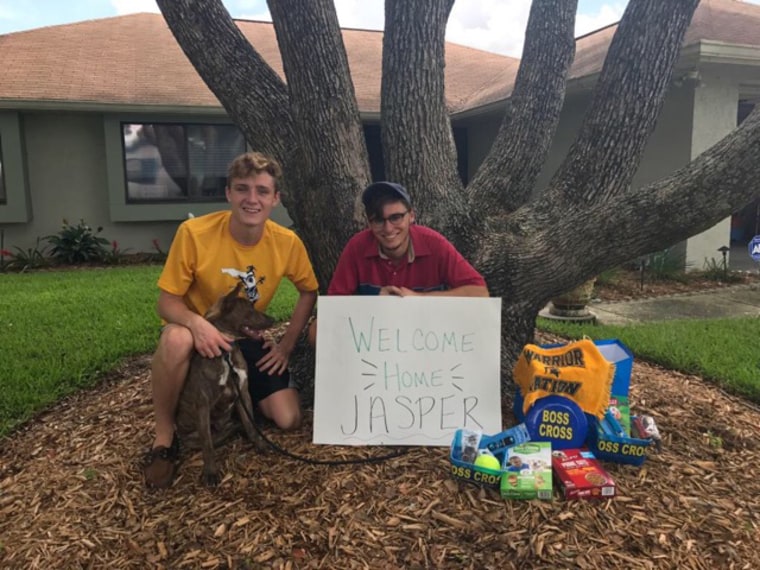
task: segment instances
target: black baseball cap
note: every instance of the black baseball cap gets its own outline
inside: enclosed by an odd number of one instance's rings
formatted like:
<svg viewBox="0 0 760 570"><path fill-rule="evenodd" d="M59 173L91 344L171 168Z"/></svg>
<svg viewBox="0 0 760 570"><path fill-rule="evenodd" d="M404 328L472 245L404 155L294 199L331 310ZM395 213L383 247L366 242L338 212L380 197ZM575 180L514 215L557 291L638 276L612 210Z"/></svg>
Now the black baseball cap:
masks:
<svg viewBox="0 0 760 570"><path fill-rule="evenodd" d="M372 201L377 197L383 194L387 195L396 196L404 201L411 206L411 199L409 194L403 186L395 182L381 181L370 184L363 192L362 197L362 201L366 209Z"/></svg>

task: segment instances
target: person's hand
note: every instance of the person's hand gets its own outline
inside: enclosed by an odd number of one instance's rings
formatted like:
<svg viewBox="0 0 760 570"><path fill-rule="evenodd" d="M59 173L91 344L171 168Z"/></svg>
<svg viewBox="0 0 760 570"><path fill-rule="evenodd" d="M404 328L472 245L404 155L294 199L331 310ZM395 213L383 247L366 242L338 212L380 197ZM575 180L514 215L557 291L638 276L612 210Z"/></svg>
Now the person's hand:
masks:
<svg viewBox="0 0 760 570"><path fill-rule="evenodd" d="M190 329L193 336L195 350L202 356L206 358L211 358L220 356L225 352L230 351L232 347L231 342L233 339L223 334L213 325L205 319L198 319Z"/></svg>
<svg viewBox="0 0 760 570"><path fill-rule="evenodd" d="M282 345L267 339L263 344L263 348L268 351L261 359L256 362L256 365L259 370L268 374L278 376L284 373L288 366L290 351L287 351Z"/></svg>
<svg viewBox="0 0 760 570"><path fill-rule="evenodd" d="M380 289L379 295L391 295L404 297L405 296L419 296L420 293L406 287L389 286L385 286Z"/></svg>

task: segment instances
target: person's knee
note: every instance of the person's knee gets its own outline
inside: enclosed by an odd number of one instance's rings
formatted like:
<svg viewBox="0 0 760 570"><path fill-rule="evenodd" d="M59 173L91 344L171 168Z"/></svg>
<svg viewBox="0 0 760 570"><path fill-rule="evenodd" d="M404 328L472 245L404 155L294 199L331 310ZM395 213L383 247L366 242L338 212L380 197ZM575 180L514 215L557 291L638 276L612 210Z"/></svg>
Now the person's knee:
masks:
<svg viewBox="0 0 760 570"><path fill-rule="evenodd" d="M284 431L290 431L298 429L301 426L302 418L300 409L292 409L282 410L273 418L277 426Z"/></svg>
<svg viewBox="0 0 760 570"><path fill-rule="evenodd" d="M186 327L170 324L165 327L161 334L157 348L154 354L154 360L173 362L189 361L194 346L192 334Z"/></svg>
<svg viewBox="0 0 760 570"><path fill-rule="evenodd" d="M259 408L263 415L275 423L277 427L285 431L294 430L300 427L302 420L302 416L300 408L300 404L297 391L293 389L287 389L276 392L263 400L259 404Z"/></svg>
<svg viewBox="0 0 760 570"><path fill-rule="evenodd" d="M151 366L151 382L153 389L153 395L154 405L159 409L173 410L179 393L184 383L193 349L193 339L189 329L176 325L168 325L162 332L156 351L153 356Z"/></svg>
<svg viewBox="0 0 760 570"><path fill-rule="evenodd" d="M153 354L153 372L162 375L171 375L172 371L180 370L189 364L193 351L193 336L189 329L178 325L167 325L161 333L161 337L158 340L158 346Z"/></svg>

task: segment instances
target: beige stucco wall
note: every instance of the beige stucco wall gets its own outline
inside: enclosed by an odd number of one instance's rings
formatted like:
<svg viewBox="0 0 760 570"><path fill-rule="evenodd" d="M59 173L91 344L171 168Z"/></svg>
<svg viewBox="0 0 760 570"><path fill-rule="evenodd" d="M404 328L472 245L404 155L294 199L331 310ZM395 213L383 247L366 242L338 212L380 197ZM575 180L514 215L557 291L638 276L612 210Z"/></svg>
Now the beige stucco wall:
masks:
<svg viewBox="0 0 760 570"><path fill-rule="evenodd" d="M695 81L692 127L690 144L691 158L695 158L732 131L736 127L739 96L739 85L743 74L727 73L727 69L716 66L701 66L699 73L699 79ZM686 243L686 265L696 269L703 269L706 263L722 263L722 255L717 249L722 246L730 246L730 216L707 230L690 238Z"/></svg>

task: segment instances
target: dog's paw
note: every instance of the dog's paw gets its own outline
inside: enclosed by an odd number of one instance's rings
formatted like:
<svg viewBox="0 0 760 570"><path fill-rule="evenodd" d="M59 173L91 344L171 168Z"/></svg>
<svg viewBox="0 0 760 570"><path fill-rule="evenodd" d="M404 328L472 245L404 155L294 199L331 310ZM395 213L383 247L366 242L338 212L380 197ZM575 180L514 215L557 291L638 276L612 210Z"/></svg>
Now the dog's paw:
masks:
<svg viewBox="0 0 760 570"><path fill-rule="evenodd" d="M210 472L204 470L202 474L202 480L204 485L208 487L216 487L220 484L221 480L221 476L219 472Z"/></svg>
<svg viewBox="0 0 760 570"><path fill-rule="evenodd" d="M270 447L263 439L259 438L251 439L251 444L257 453L266 453L270 451Z"/></svg>

